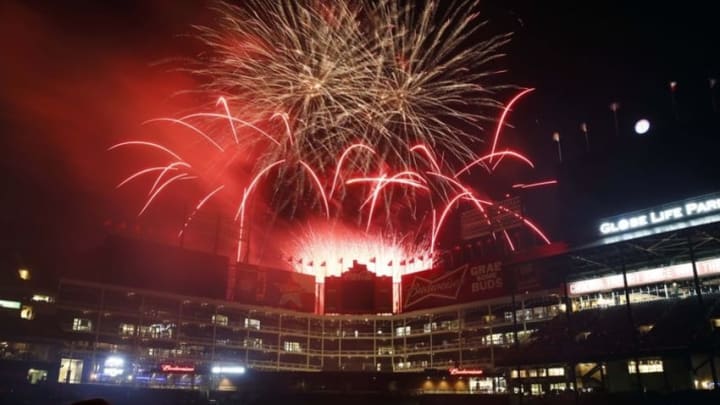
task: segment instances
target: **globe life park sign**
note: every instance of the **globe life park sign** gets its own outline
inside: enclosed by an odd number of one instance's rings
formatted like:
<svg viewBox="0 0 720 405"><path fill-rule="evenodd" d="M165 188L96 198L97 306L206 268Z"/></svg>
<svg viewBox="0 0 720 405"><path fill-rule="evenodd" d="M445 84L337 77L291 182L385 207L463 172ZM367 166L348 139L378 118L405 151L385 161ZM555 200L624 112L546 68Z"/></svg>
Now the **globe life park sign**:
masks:
<svg viewBox="0 0 720 405"><path fill-rule="evenodd" d="M702 224L720 221L720 193L715 193L647 209L605 219L600 224L598 230L605 243L612 243L617 241L630 239L673 230L681 229Z"/></svg>

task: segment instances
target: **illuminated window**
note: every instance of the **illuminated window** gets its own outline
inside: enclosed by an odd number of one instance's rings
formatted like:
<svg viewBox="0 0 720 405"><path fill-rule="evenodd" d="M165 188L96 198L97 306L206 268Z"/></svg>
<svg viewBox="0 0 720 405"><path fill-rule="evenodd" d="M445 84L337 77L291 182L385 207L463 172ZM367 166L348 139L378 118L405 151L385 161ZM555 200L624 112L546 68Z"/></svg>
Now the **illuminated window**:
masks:
<svg viewBox="0 0 720 405"><path fill-rule="evenodd" d="M532 377L530 378L536 377L538 376L537 371L536 369L531 369L529 370L528 371L528 377Z"/></svg>
<svg viewBox="0 0 720 405"><path fill-rule="evenodd" d="M119 325L119 334L127 336L131 336L135 334L135 325L131 324L123 323Z"/></svg>
<svg viewBox="0 0 720 405"><path fill-rule="evenodd" d="M263 342L261 338L246 338L244 341L244 345L245 347L256 348L262 348L263 346Z"/></svg>
<svg viewBox="0 0 720 405"><path fill-rule="evenodd" d="M564 376L565 374L565 369L562 367L555 367L551 368L548 368L547 373L548 376Z"/></svg>
<svg viewBox="0 0 720 405"><path fill-rule="evenodd" d="M391 346L380 346L382 347L378 347L377 352L378 350L378 355L392 355L394 352L394 348Z"/></svg>
<svg viewBox="0 0 720 405"><path fill-rule="evenodd" d="M567 386L566 383L562 382L564 383L551 383L549 387L550 390L553 391L563 391L565 390Z"/></svg>
<svg viewBox="0 0 720 405"><path fill-rule="evenodd" d="M29 270L27 269L19 269L18 272L18 276L21 280L25 280L26 281L31 279L31 274Z"/></svg>
<svg viewBox="0 0 720 405"><path fill-rule="evenodd" d="M175 323L162 323L158 324L154 324L147 326L138 326L138 335L142 337L148 337L156 339L172 339L174 334L175 327Z"/></svg>
<svg viewBox="0 0 720 405"><path fill-rule="evenodd" d="M43 382L47 380L47 370L43 370L30 368L27 375L27 379L30 384L36 384L40 382Z"/></svg>
<svg viewBox="0 0 720 405"><path fill-rule="evenodd" d="M512 370L510 374L510 378L514 378L512 379L518 378L518 370Z"/></svg>
<svg viewBox="0 0 720 405"><path fill-rule="evenodd" d="M638 369L641 374L654 373L662 373L664 370L663 365L663 361L659 359L650 359L646 360L640 360L638 368L635 361L628 361L628 372L631 374L635 374Z"/></svg>
<svg viewBox="0 0 720 405"><path fill-rule="evenodd" d="M430 322L432 323L425 323L423 329L424 333L429 333L432 331L437 330L437 324L434 322Z"/></svg>
<svg viewBox="0 0 720 405"><path fill-rule="evenodd" d="M284 343L284 350L287 352L302 352L302 350L301 346L299 342L295 342L287 341L285 342Z"/></svg>
<svg viewBox="0 0 720 405"><path fill-rule="evenodd" d="M54 302L54 298L52 296L40 294L36 294L31 297L32 301L39 302L43 302L50 303Z"/></svg>
<svg viewBox="0 0 720 405"><path fill-rule="evenodd" d="M83 366L83 360L77 359L66 358L62 358L61 361L58 376L58 382L63 383L76 384L81 382Z"/></svg>
<svg viewBox="0 0 720 405"><path fill-rule="evenodd" d="M411 334L411 328L410 326L406 326L404 327L400 327L396 328L396 336L407 336Z"/></svg>
<svg viewBox="0 0 720 405"><path fill-rule="evenodd" d="M249 318L245 318L244 324L245 328L247 328L259 330L261 326L261 324L260 320Z"/></svg>
<svg viewBox="0 0 720 405"><path fill-rule="evenodd" d="M212 316L212 322L215 324L223 326L227 326L229 321L228 317L224 315L217 314Z"/></svg>
<svg viewBox="0 0 720 405"><path fill-rule="evenodd" d="M0 308L11 309L20 309L22 304L18 301L2 300L0 298Z"/></svg>
<svg viewBox="0 0 720 405"><path fill-rule="evenodd" d="M20 317L23 319L30 320L34 319L34 314L33 307L28 305L23 305L20 312Z"/></svg>
<svg viewBox="0 0 720 405"><path fill-rule="evenodd" d="M73 331L88 332L92 331L92 321L88 319L82 318L74 318L72 328Z"/></svg>
<svg viewBox="0 0 720 405"><path fill-rule="evenodd" d="M441 329L445 329L453 331L454 330L458 330L459 328L459 321L457 320L452 320L450 321L445 321L441 322Z"/></svg>
<svg viewBox="0 0 720 405"><path fill-rule="evenodd" d="M711 320L711 322L714 328L720 329L720 318L715 318Z"/></svg>

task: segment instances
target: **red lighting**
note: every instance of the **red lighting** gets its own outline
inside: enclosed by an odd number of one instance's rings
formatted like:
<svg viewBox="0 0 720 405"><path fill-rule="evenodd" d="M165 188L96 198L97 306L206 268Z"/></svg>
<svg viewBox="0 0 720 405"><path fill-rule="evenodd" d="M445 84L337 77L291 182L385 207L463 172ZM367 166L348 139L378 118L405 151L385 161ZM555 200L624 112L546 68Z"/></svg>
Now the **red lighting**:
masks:
<svg viewBox="0 0 720 405"><path fill-rule="evenodd" d="M475 375L483 375L483 370L479 369L465 369L455 368L451 368L449 369L450 375L458 375L462 376Z"/></svg>
<svg viewBox="0 0 720 405"><path fill-rule="evenodd" d="M167 364L162 364L160 367L163 372L174 373L191 373L195 372L195 367L193 366L183 366Z"/></svg>
<svg viewBox="0 0 720 405"><path fill-rule="evenodd" d="M512 185L512 188L520 188L524 189L538 187L549 185L553 185L557 184L557 180L546 180L548 181L543 181L534 183L526 184L521 183Z"/></svg>

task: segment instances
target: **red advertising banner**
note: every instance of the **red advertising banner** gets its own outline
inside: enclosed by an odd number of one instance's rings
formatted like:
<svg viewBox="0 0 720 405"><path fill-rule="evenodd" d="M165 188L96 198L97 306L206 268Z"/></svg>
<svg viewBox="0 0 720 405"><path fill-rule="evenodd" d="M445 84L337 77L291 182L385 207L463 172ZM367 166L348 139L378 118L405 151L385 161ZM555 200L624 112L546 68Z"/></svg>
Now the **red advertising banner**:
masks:
<svg viewBox="0 0 720 405"><path fill-rule="evenodd" d="M237 270L235 300L241 303L279 308L285 308L305 312L313 312L315 305L315 276L275 269L263 268L249 265L245 265Z"/></svg>
<svg viewBox="0 0 720 405"><path fill-rule="evenodd" d="M409 311L435 307L451 305L482 300L493 298L509 294L507 275L500 261L490 262L491 263L473 264L464 264L452 270L435 269L403 276L402 281L402 311Z"/></svg>

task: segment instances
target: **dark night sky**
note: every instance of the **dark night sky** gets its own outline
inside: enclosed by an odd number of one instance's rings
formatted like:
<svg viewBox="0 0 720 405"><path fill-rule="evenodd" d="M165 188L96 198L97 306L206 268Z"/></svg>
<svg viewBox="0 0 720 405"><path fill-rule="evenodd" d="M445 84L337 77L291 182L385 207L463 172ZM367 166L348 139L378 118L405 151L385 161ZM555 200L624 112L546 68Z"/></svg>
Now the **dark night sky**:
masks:
<svg viewBox="0 0 720 405"><path fill-rule="evenodd" d="M484 2L482 10L493 32L515 31L505 62L507 82L538 89L517 107L511 119L516 128L507 132L507 141L525 150L538 162L537 178L558 177L558 188L527 193L527 211L558 239L582 238L599 217L720 189L718 112L712 113L708 78L720 76L720 40L714 28L718 14L704 2L683 2L672 5L654 1L495 1ZM137 122L160 115L170 115L193 104L191 99L169 97L177 90L193 86L188 78L152 64L161 59L194 54L198 45L182 35L191 32L189 25L211 21L203 3L167 1L133 1L3 2L0 6L0 148L3 177L0 199L1 266L12 269L21 264L43 266L95 243L103 234L103 223L109 218L132 217L128 197L112 189L122 173L120 159L104 152L107 146L137 130ZM644 138L631 134L633 122L646 116L654 127ZM621 138L615 137L609 103L620 101ZM564 162L559 166L551 133L561 132ZM669 81L676 80L679 121L673 117ZM585 153L579 123L588 122L592 152ZM162 222L175 214L171 212L148 219L142 226L163 228Z"/></svg>

